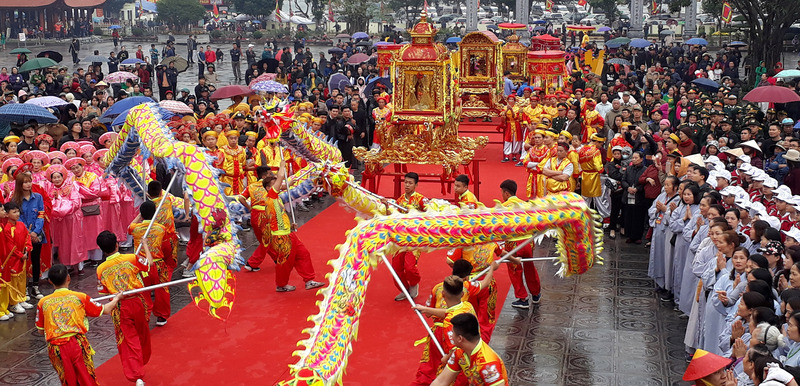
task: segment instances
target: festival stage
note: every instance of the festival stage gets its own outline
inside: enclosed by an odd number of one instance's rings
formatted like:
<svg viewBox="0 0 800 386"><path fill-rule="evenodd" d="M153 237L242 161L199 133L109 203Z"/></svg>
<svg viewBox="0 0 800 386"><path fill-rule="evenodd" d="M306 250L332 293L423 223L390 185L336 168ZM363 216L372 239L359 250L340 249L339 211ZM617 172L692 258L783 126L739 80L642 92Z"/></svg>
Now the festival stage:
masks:
<svg viewBox="0 0 800 386"><path fill-rule="evenodd" d="M258 273L237 272L235 306L226 324L214 319L191 304L173 315L166 326L151 329L153 354L146 368L145 382L149 385L194 385L216 383L231 385L274 384L288 376L288 365L297 361L292 355L298 341L307 337L300 332L313 324L305 319L318 312L316 291L304 291L300 277L293 273L290 283L298 287L294 293L275 293L274 265L267 259ZM406 385L413 381L423 346L414 347L414 342L427 335L406 301L396 303L393 299L398 292L387 269L380 264L370 283L358 333L343 380L346 385ZM344 233L355 225L354 212L336 203L322 212L299 229L299 236L311 253L319 281L332 270L325 262L338 256L333 247L345 241ZM525 198L526 171L512 163L500 163L502 145L491 144L476 152L476 157L487 159L481 166L481 202L494 207L493 200L500 198L499 183L510 177L518 182L520 198ZM423 303L434 285L451 273L445 261L445 250L422 254L419 263L422 278L418 302ZM126 384L119 359L116 355L97 369L98 379L105 384ZM502 140L495 129L499 123L496 118L494 123L464 122L460 128L464 136L486 135L491 129L490 142ZM510 285L505 267L501 267L496 273L498 292L497 314L501 309ZM418 190L428 197L443 198L438 183L421 183ZM391 178L383 178L379 193L390 196L393 191ZM412 171L436 172L441 166L426 166ZM252 248L245 251L246 257L252 252Z"/></svg>

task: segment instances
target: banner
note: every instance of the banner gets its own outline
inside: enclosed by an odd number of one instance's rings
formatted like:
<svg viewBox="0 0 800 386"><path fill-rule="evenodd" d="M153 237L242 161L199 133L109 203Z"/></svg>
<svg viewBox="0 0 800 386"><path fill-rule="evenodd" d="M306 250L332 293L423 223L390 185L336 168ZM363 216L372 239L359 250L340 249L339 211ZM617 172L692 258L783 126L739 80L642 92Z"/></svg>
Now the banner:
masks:
<svg viewBox="0 0 800 386"><path fill-rule="evenodd" d="M552 12L553 10L554 5L554 1L552 0L546 0L546 9L544 9L548 12Z"/></svg>
<svg viewBox="0 0 800 386"><path fill-rule="evenodd" d="M578 3L579 6L586 6L587 4L587 0L579 0Z"/></svg>
<svg viewBox="0 0 800 386"><path fill-rule="evenodd" d="M732 20L733 15L732 14L733 12L731 7L729 3L727 1L723 3L722 12L722 19L726 24L730 24Z"/></svg>
<svg viewBox="0 0 800 386"><path fill-rule="evenodd" d="M276 4L274 12L276 20L280 23L283 22L283 21L280 14L278 0L276 0Z"/></svg>
<svg viewBox="0 0 800 386"><path fill-rule="evenodd" d="M659 10L658 9L658 5L656 1L657 0L651 0L651 15L655 15L658 14Z"/></svg>

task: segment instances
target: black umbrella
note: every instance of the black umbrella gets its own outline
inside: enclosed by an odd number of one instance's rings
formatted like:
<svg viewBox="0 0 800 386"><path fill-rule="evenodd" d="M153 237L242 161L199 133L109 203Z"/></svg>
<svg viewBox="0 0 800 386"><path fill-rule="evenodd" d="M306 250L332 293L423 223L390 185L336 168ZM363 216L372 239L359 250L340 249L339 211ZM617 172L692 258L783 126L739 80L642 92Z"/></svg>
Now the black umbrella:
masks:
<svg viewBox="0 0 800 386"><path fill-rule="evenodd" d="M266 73L276 73L279 64L278 60L270 58L266 58L268 59L263 59L258 62L257 63L257 67L259 70L263 70L263 66L266 62L267 68Z"/></svg>
<svg viewBox="0 0 800 386"><path fill-rule="evenodd" d="M336 47L329 49L328 52L330 54L340 54L345 52L343 49Z"/></svg>
<svg viewBox="0 0 800 386"><path fill-rule="evenodd" d="M175 67L178 72L183 72L187 70L189 65L186 59L182 57L178 56L170 56L172 57L167 57L162 60L160 64L165 66L169 66L169 63L174 63Z"/></svg>
<svg viewBox="0 0 800 386"><path fill-rule="evenodd" d="M372 43L368 41L360 41L360 42L356 44L356 46L369 47L373 46L372 45Z"/></svg>
<svg viewBox="0 0 800 386"><path fill-rule="evenodd" d="M101 63L108 62L108 58L98 55L90 55L83 59L84 62L95 63Z"/></svg>
<svg viewBox="0 0 800 386"><path fill-rule="evenodd" d="M36 55L39 57L49 58L51 59L58 63L60 63L63 59L63 55L58 52L54 51L43 51Z"/></svg>

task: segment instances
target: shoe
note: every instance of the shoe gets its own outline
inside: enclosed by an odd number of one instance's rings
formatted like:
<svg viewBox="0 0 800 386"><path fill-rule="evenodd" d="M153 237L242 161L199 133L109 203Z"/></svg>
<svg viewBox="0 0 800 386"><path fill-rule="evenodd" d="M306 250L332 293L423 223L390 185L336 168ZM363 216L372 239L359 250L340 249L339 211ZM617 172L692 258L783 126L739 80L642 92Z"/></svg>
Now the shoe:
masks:
<svg viewBox="0 0 800 386"><path fill-rule="evenodd" d="M689 315L685 314L686 313L681 313L681 315L679 315L679 318L682 319L689 319Z"/></svg>
<svg viewBox="0 0 800 386"><path fill-rule="evenodd" d="M305 283L305 289L308 290L321 287L325 285L324 283L312 280Z"/></svg>
<svg viewBox="0 0 800 386"><path fill-rule="evenodd" d="M256 272L260 271L260 268L258 267L253 267L248 264L250 263L246 263L243 268L248 271L252 272Z"/></svg>
<svg viewBox="0 0 800 386"><path fill-rule="evenodd" d="M612 229L609 233L609 238L613 240L614 239L616 238L616 232L613 230Z"/></svg>
<svg viewBox="0 0 800 386"><path fill-rule="evenodd" d="M673 301L674 298L672 293L668 292L665 292L661 297L660 295L660 300L663 302L669 302Z"/></svg>
<svg viewBox="0 0 800 386"><path fill-rule="evenodd" d="M43 298L43 294L40 291L38 286L32 286L32 295L37 299L41 299Z"/></svg>
<svg viewBox="0 0 800 386"><path fill-rule="evenodd" d="M25 313L25 309L19 304L16 304L9 309L12 313L17 314L23 314Z"/></svg>
<svg viewBox="0 0 800 386"><path fill-rule="evenodd" d="M531 296L531 303L536 304L538 304L539 303L541 298L541 294L537 294L539 295Z"/></svg>
<svg viewBox="0 0 800 386"><path fill-rule="evenodd" d="M419 284L418 284L409 288L409 294L410 294L412 298L414 298L418 297L419 293Z"/></svg>
<svg viewBox="0 0 800 386"><path fill-rule="evenodd" d="M195 275L193 272L188 269L184 269L184 270L181 277L186 278L194 277Z"/></svg>
<svg viewBox="0 0 800 386"><path fill-rule="evenodd" d="M406 295L404 293L400 293L393 299L396 301L402 301L407 299Z"/></svg>
<svg viewBox="0 0 800 386"><path fill-rule="evenodd" d="M295 290L296 288L295 286L289 285L285 285L285 286L276 288L276 292L290 292Z"/></svg>
<svg viewBox="0 0 800 386"><path fill-rule="evenodd" d="M27 302L22 302L18 304L26 310L29 310L34 308L35 307L31 304Z"/></svg>
<svg viewBox="0 0 800 386"><path fill-rule="evenodd" d="M0 321L6 321L10 320L9 314L5 314L5 315L0 316Z"/></svg>
<svg viewBox="0 0 800 386"><path fill-rule="evenodd" d="M137 379L135 385L136 386L144 386L145 384L143 380L141 379Z"/></svg>
<svg viewBox="0 0 800 386"><path fill-rule="evenodd" d="M520 161L521 162L518 162L514 165L517 167L521 167L525 165Z"/></svg>
<svg viewBox="0 0 800 386"><path fill-rule="evenodd" d="M187 259L185 259L181 264L182 267L187 268L189 267L189 260Z"/></svg>
<svg viewBox="0 0 800 386"><path fill-rule="evenodd" d="M651 244L651 242L647 242L645 245L645 248L650 248Z"/></svg>
<svg viewBox="0 0 800 386"><path fill-rule="evenodd" d="M308 212L309 210L309 209L306 205L301 202L302 203L298 203L295 207L299 210L304 212Z"/></svg>
<svg viewBox="0 0 800 386"><path fill-rule="evenodd" d="M512 307L522 309L528 309L529 307L529 301L526 299L518 299L512 303Z"/></svg>
<svg viewBox="0 0 800 386"><path fill-rule="evenodd" d="M157 317L156 326L163 326L167 324L167 319L161 317Z"/></svg>
<svg viewBox="0 0 800 386"><path fill-rule="evenodd" d="M508 158L504 158L500 161L503 163L505 163L509 162L509 159Z"/></svg>

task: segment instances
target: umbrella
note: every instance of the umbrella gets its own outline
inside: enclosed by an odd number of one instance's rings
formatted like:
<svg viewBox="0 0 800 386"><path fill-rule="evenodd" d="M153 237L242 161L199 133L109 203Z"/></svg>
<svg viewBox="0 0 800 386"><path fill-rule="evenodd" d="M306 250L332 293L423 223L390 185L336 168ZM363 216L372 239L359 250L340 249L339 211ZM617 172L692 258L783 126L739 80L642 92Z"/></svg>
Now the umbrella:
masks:
<svg viewBox="0 0 800 386"><path fill-rule="evenodd" d="M621 58L613 58L606 61L606 64L615 64L631 66L631 62L625 59Z"/></svg>
<svg viewBox="0 0 800 386"><path fill-rule="evenodd" d="M101 123L106 123L110 122L110 126L123 126L127 118L128 113L129 109L118 116L112 120L105 122L101 119ZM157 105L156 109L159 114L162 120L167 121L171 119L175 114Z"/></svg>
<svg viewBox="0 0 800 386"><path fill-rule="evenodd" d="M55 51L43 51L38 54L37 53L37 57L49 58L56 62L60 63L63 59L63 55Z"/></svg>
<svg viewBox="0 0 800 386"><path fill-rule="evenodd" d="M239 21L247 21L252 19L251 16L244 14L240 14L234 18L234 20Z"/></svg>
<svg viewBox="0 0 800 386"><path fill-rule="evenodd" d="M730 47L743 47L747 46L747 43L740 41L734 41L730 43L728 43L729 48Z"/></svg>
<svg viewBox="0 0 800 386"><path fill-rule="evenodd" d="M244 96L253 95L253 91L249 87L242 85L229 85L221 87L215 91L211 96L211 101L217 101L222 99L231 98L238 96Z"/></svg>
<svg viewBox="0 0 800 386"><path fill-rule="evenodd" d="M259 92L271 92L275 93L279 92L283 92L285 86L282 84L273 80L261 80L263 81L253 82L249 86L251 90Z"/></svg>
<svg viewBox="0 0 800 386"><path fill-rule="evenodd" d="M328 52L330 54L340 54L345 52L343 49L336 47L329 49Z"/></svg>
<svg viewBox="0 0 800 386"><path fill-rule="evenodd" d="M175 68L179 73L188 70L188 63L186 59L180 56L170 56L172 57L167 57L163 59L160 63L162 65L168 66L170 62L175 64Z"/></svg>
<svg viewBox="0 0 800 386"><path fill-rule="evenodd" d="M544 31L547 29L543 26L540 25L535 27L534 26L533 31Z"/></svg>
<svg viewBox="0 0 800 386"><path fill-rule="evenodd" d="M262 73L262 74L252 80L251 79L250 86L258 82L266 81L270 81L275 79L277 75L276 73Z"/></svg>
<svg viewBox="0 0 800 386"><path fill-rule="evenodd" d="M383 45L390 45L394 43L383 41L378 41L374 43L373 42L373 47L375 47Z"/></svg>
<svg viewBox="0 0 800 386"><path fill-rule="evenodd" d="M126 65L145 64L146 64L146 62L140 59L136 58L129 58L122 61L121 64Z"/></svg>
<svg viewBox="0 0 800 386"><path fill-rule="evenodd" d="M530 24L547 24L547 21L543 20L537 20L535 21L534 21Z"/></svg>
<svg viewBox="0 0 800 386"><path fill-rule="evenodd" d="M30 120L34 120L38 123L53 123L58 122L58 119L49 111L43 107L32 104L18 103L13 103L0 107L0 121L21 123L27 124Z"/></svg>
<svg viewBox="0 0 800 386"><path fill-rule="evenodd" d="M674 31L669 29L665 29L660 32L660 35L673 35L674 33Z"/></svg>
<svg viewBox="0 0 800 386"><path fill-rule="evenodd" d="M647 47L651 45L651 43L645 39L635 38L630 41L629 45L630 47L639 48L643 48Z"/></svg>
<svg viewBox="0 0 800 386"><path fill-rule="evenodd" d="M800 77L800 70L783 70L775 75L776 78L793 78Z"/></svg>
<svg viewBox="0 0 800 386"><path fill-rule="evenodd" d="M108 62L108 58L98 55L90 55L85 58L84 59L85 62L93 63L97 63Z"/></svg>
<svg viewBox="0 0 800 386"><path fill-rule="evenodd" d="M344 91L345 86L352 86L351 82L345 75L340 73L335 74L331 75L328 82L328 86L331 90L335 88L341 90L339 91Z"/></svg>
<svg viewBox="0 0 800 386"><path fill-rule="evenodd" d="M141 96L136 96L123 99L115 103L99 118L102 123L108 123L112 121L114 117L118 116L124 113L131 108L138 105L145 103L150 103L155 101L149 97Z"/></svg>
<svg viewBox="0 0 800 386"><path fill-rule="evenodd" d="M111 30L121 29L122 27L118 25L112 25L107 28Z"/></svg>
<svg viewBox="0 0 800 386"><path fill-rule="evenodd" d="M631 43L631 39L623 37L619 37L619 38L612 39L604 43L605 47L610 48L618 48L622 46L623 45Z"/></svg>
<svg viewBox="0 0 800 386"><path fill-rule="evenodd" d="M357 32L352 35L353 40L354 39L369 39L369 35L367 33L363 32Z"/></svg>
<svg viewBox="0 0 800 386"><path fill-rule="evenodd" d="M28 72L33 70L57 66L57 63L53 60L49 58L35 58L26 62L19 68L19 72Z"/></svg>
<svg viewBox="0 0 800 386"><path fill-rule="evenodd" d="M388 77L377 77L370 80L364 89L364 95L372 95L372 90L379 84L383 85L387 90L388 93L391 93L392 87L391 79Z"/></svg>
<svg viewBox="0 0 800 386"><path fill-rule="evenodd" d="M597 32L604 32L613 30L609 27L603 26L605 27L601 27L597 29Z"/></svg>
<svg viewBox="0 0 800 386"><path fill-rule="evenodd" d="M762 87L757 87L745 95L743 99L752 102L760 102L783 103L796 102L800 101L800 96L790 89L785 87L777 86L760 86Z"/></svg>
<svg viewBox="0 0 800 386"><path fill-rule="evenodd" d="M10 51L9 53L12 54L28 54L32 53L29 49L21 47L20 48L16 48Z"/></svg>
<svg viewBox="0 0 800 386"><path fill-rule="evenodd" d="M125 71L119 71L112 73L102 79L110 83L123 83L129 79L139 80L138 76L132 73Z"/></svg>
<svg viewBox="0 0 800 386"><path fill-rule="evenodd" d="M181 114L192 114L194 111L188 106L184 103L179 101L173 100L163 100L158 103L162 108L174 113Z"/></svg>
<svg viewBox="0 0 800 386"><path fill-rule="evenodd" d="M266 73L276 73L279 64L277 59L272 58L266 58L268 59L263 59L256 63L259 70L263 70L263 66L265 63L267 64Z"/></svg>
<svg viewBox="0 0 800 386"><path fill-rule="evenodd" d="M511 30L522 29L527 29L526 25L517 23L501 23L497 26L501 29L507 29Z"/></svg>
<svg viewBox="0 0 800 386"><path fill-rule="evenodd" d="M361 53L357 53L348 58L348 64L355 65L368 61L370 59L368 55Z"/></svg>
<svg viewBox="0 0 800 386"><path fill-rule="evenodd" d="M708 45L708 43L705 39L699 38L693 38L686 41L685 44L692 45L700 45L704 46Z"/></svg>
<svg viewBox="0 0 800 386"><path fill-rule="evenodd" d="M29 100L24 103L31 104L46 108L70 104L62 99L57 97L51 96L43 96L41 97L37 97Z"/></svg>
<svg viewBox="0 0 800 386"><path fill-rule="evenodd" d="M461 42L462 39L459 37L451 37L447 39L445 43L450 44L456 44L460 42Z"/></svg>
<svg viewBox="0 0 800 386"><path fill-rule="evenodd" d="M357 43L356 46L365 47L370 47L373 45L368 41L361 41Z"/></svg>
<svg viewBox="0 0 800 386"><path fill-rule="evenodd" d="M797 122L793 128L796 129L800 129L800 121L797 121Z"/></svg>
<svg viewBox="0 0 800 386"><path fill-rule="evenodd" d="M351 38L351 35L344 33L340 33L335 36L335 38L342 39L347 39Z"/></svg>
<svg viewBox="0 0 800 386"><path fill-rule="evenodd" d="M713 92L718 90L720 86L719 85L719 84L707 78L698 78L694 80L693 79L692 83Z"/></svg>

